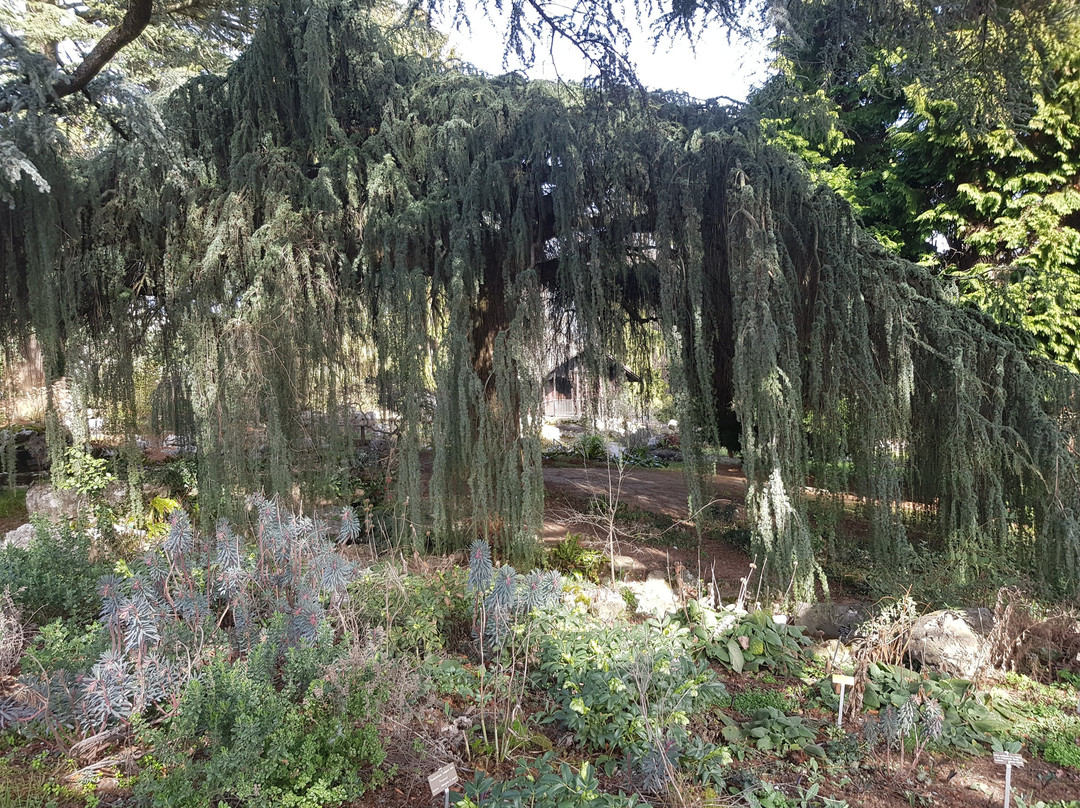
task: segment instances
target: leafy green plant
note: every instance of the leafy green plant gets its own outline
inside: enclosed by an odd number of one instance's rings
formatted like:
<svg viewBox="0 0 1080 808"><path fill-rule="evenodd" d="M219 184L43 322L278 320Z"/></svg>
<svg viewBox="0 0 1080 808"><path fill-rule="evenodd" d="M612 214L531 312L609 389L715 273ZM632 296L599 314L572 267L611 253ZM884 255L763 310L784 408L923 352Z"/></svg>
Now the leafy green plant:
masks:
<svg viewBox="0 0 1080 808"><path fill-rule="evenodd" d="M727 693L706 664L695 661L689 650L689 632L677 623L655 620L639 626L599 627L571 614L547 632L540 642L540 683L557 703L547 719L573 732L581 744L593 749L644 756L671 732L679 735L693 714L719 702Z"/></svg>
<svg viewBox="0 0 1080 808"><path fill-rule="evenodd" d="M1080 746L1075 739L1059 739L1051 742L1044 747L1042 751L1043 758L1048 762L1080 770Z"/></svg>
<svg viewBox="0 0 1080 808"><path fill-rule="evenodd" d="M778 691L770 690L749 689L734 696L732 700L732 709L744 715L751 715L758 710L766 707L775 709L784 712L790 712L793 706L790 699Z"/></svg>
<svg viewBox="0 0 1080 808"><path fill-rule="evenodd" d="M646 468L660 468L668 466L668 462L657 457L651 449L647 446L635 446L626 448L622 453L621 458L628 466Z"/></svg>
<svg viewBox="0 0 1080 808"><path fill-rule="evenodd" d="M83 627L76 621L65 621L58 619L42 626L25 652L27 659L22 666L24 670L40 669L73 673L86 670L104 651L109 643L108 633L100 623L95 622Z"/></svg>
<svg viewBox="0 0 1080 808"><path fill-rule="evenodd" d="M687 775L697 785L718 789L723 787L727 769L733 761L731 750L726 746L720 746L697 737L691 737L679 755L678 761L680 771Z"/></svg>
<svg viewBox="0 0 1080 808"><path fill-rule="evenodd" d="M920 757L930 742L942 740L945 723L945 717L940 704L934 699L921 694L913 694L896 709L891 702L876 719L870 718L863 725L865 739L873 747L880 739L885 742L891 763L892 748L899 748L901 770L905 765L905 754L909 747L912 753L910 769L914 770Z"/></svg>
<svg viewBox="0 0 1080 808"><path fill-rule="evenodd" d="M100 560L91 561L93 542L90 530L84 526L64 524L55 525L35 520L35 533L27 548L9 547L0 550L0 590L9 589L14 602L28 620L44 623L60 618L88 623L96 616L100 600L96 590L99 577L109 571L109 566Z"/></svg>
<svg viewBox="0 0 1080 808"><path fill-rule="evenodd" d="M52 470L53 482L56 488L73 490L93 498L99 496L115 478L109 471L109 462L103 458L95 458L86 447L74 445L67 448L62 462L54 465Z"/></svg>
<svg viewBox="0 0 1080 808"><path fill-rule="evenodd" d="M563 540L550 549L547 559L549 566L562 572L571 575L576 574L594 583L599 583L600 571L608 560L604 553L584 547L581 543L582 535L569 532Z"/></svg>
<svg viewBox="0 0 1080 808"><path fill-rule="evenodd" d="M428 575L404 574L389 561L377 566L350 585L350 611L363 622L385 628L387 649L396 653L412 653L421 658L458 646L469 636L472 599L465 594L466 573L458 567Z"/></svg>
<svg viewBox="0 0 1080 808"><path fill-rule="evenodd" d="M916 673L900 666L875 663L870 663L864 684L863 705L865 709L882 711L903 709L915 696L922 705L930 702L939 705L941 713L941 735L935 740L942 745L975 751L983 744L989 744L994 736L1003 736L1009 733L1009 724L984 693L978 693L969 681L947 678L932 672ZM826 683L821 688L827 698L832 698L832 687ZM882 737L889 737L883 726Z"/></svg>
<svg viewBox="0 0 1080 808"><path fill-rule="evenodd" d="M747 742L760 751L783 755L794 750L801 750L816 758L825 758L825 753L821 746L815 743L816 732L804 724L802 717L786 715L779 710L771 707L764 707L754 712L750 721L741 726L732 725L724 728L723 733L726 739L733 742L740 741Z"/></svg>
<svg viewBox="0 0 1080 808"><path fill-rule="evenodd" d="M561 808L649 808L635 795L615 795L602 792L595 769L586 760L576 772L566 763L559 763L553 752L547 752L535 761L521 761L512 779L500 782L479 771L474 780L464 785L463 793L454 804L459 808L545 808L552 805Z"/></svg>
<svg viewBox="0 0 1080 808"><path fill-rule="evenodd" d="M698 653L739 673L767 668L781 675L796 675L802 671L804 665L802 651L809 643L802 628L775 622L770 614L762 610L737 618L725 612L716 612L695 600L687 604L687 614L693 622L691 633Z"/></svg>
<svg viewBox="0 0 1080 808"><path fill-rule="evenodd" d="M577 451L584 460L594 462L603 462L607 460L609 455L606 443L602 436L592 433L585 433L579 439L576 446Z"/></svg>

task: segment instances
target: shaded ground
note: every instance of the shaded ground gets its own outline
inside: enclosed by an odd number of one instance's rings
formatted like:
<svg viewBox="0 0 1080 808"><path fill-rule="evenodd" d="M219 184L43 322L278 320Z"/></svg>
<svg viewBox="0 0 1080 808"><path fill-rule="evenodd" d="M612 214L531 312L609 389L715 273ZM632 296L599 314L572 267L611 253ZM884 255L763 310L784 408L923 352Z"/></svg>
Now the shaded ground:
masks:
<svg viewBox="0 0 1080 808"><path fill-rule="evenodd" d="M601 466L592 468L544 467L544 480L548 493L570 493L581 497L607 496L611 490L617 492L619 500L642 510L666 514L675 518L684 518L687 514L688 492L683 472L675 469L635 468L627 470L620 480L618 473ZM740 465L733 461L717 466L717 473L711 477L711 493L717 504L733 504L741 506L745 498L746 481Z"/></svg>
<svg viewBox="0 0 1080 808"><path fill-rule="evenodd" d="M623 575L630 578L644 578L648 570L661 570L670 579L680 566L698 578L715 579L722 598L729 599L737 594L743 577L747 575L751 559L745 552L725 542L706 537L701 544L700 560L693 523L686 521L688 492L683 473L679 470L635 468L621 476L602 467L545 467L545 519L542 537L549 544L561 541L569 533L580 534L584 545L608 553L611 523L605 515L590 508L590 502L600 497L605 503L611 495L621 507L614 528L614 554L639 562L633 569L624 566ZM720 467L710 481L712 501L709 513L724 512L730 520L743 512L745 480L738 465L731 464Z"/></svg>

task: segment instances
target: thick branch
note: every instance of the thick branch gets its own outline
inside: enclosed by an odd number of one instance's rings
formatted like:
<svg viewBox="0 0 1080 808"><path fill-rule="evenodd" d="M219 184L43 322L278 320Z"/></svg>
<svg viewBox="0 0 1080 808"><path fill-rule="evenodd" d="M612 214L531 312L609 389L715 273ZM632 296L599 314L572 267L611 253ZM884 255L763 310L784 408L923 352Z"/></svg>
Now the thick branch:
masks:
<svg viewBox="0 0 1080 808"><path fill-rule="evenodd" d="M52 92L53 99L58 99L80 91L95 77L122 48L133 41L144 31L151 19L153 0L129 0L129 5L123 19L102 38L71 74L63 76L54 86Z"/></svg>

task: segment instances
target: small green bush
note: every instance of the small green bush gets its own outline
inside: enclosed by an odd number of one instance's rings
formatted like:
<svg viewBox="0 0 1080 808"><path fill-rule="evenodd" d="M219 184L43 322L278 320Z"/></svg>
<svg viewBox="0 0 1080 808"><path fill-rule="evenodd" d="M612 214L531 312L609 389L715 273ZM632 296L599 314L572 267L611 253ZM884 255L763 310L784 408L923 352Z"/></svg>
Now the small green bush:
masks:
<svg viewBox="0 0 1080 808"><path fill-rule="evenodd" d="M781 711L768 706L754 712L751 721L741 727L734 726L724 727L723 734L727 740L733 742L742 741L752 745L760 751L782 756L792 750L802 750L816 758L825 758L824 749L814 742L815 736L814 730L804 724L801 717L786 715Z"/></svg>
<svg viewBox="0 0 1080 808"><path fill-rule="evenodd" d="M733 709L742 714L748 716L763 708L772 708L785 713L793 709L789 699L778 691L761 690L748 690L734 696L732 702Z"/></svg>
<svg viewBox="0 0 1080 808"><path fill-rule="evenodd" d="M552 568L570 575L576 574L594 583L599 583L600 571L608 561L607 557L601 552L584 547L581 543L581 534L568 533L563 541L554 546L548 553L548 565Z"/></svg>
<svg viewBox="0 0 1080 808"><path fill-rule="evenodd" d="M1075 740L1056 740L1044 746L1043 757L1047 762L1078 769L1080 769L1080 747Z"/></svg>
<svg viewBox="0 0 1080 808"><path fill-rule="evenodd" d="M539 678L557 704L547 719L574 733L579 742L592 749L643 756L652 748L651 736L683 735L690 716L705 710L727 697L724 687L705 663L695 662L689 650L689 632L676 623L652 621L640 626L599 627L576 616L569 616L549 630L541 642Z"/></svg>
<svg viewBox="0 0 1080 808"><path fill-rule="evenodd" d="M585 460L595 462L603 462L607 460L609 456L606 444L602 436L595 434L586 433L581 436L577 445L577 450Z"/></svg>
<svg viewBox="0 0 1080 808"><path fill-rule="evenodd" d="M978 693L969 681L944 677L934 671L921 675L903 667L881 663L870 663L864 684L863 705L865 709L885 711L889 709L899 710L915 697L923 701L932 700L940 705L942 713L942 734L935 745L950 746L971 751L979 751L982 744L989 744L993 737L1003 737L1009 734L1010 725L985 694ZM831 682L823 681L820 686L824 698L831 704L834 699Z"/></svg>
<svg viewBox="0 0 1080 808"><path fill-rule="evenodd" d="M89 624L96 616L101 603L97 589L98 578L110 571L109 565L101 561L91 562L92 540L86 527L64 525L54 526L44 522L35 522L36 533L27 548L9 547L0 550L0 591L9 588L13 601L27 619L45 624L58 618Z"/></svg>
<svg viewBox="0 0 1080 808"><path fill-rule="evenodd" d="M164 728L147 733L146 747L153 750L154 761L141 772L135 794L156 808L203 805L242 804L251 808L327 808L358 799L370 786L383 782L385 753L379 738L378 708L386 696L372 670L333 665L323 677L307 682L313 669L320 667L329 645L322 641L312 648L290 647L282 662L277 644L255 650L249 660L230 664L220 658L187 686L177 714Z"/></svg>
<svg viewBox="0 0 1080 808"><path fill-rule="evenodd" d="M106 649L109 643L109 636L100 623L95 622L85 626L77 622L58 619L42 626L24 656L32 658L37 665L22 664L23 670L43 669L49 671L62 671L74 674L89 669L93 663Z"/></svg>
<svg viewBox="0 0 1080 808"><path fill-rule="evenodd" d="M395 651L415 654L420 658L449 649L453 650L468 638L470 630L472 599L465 594L466 571L457 567L431 576L411 575L401 576L387 568L377 568L350 585L350 595L357 616L365 623L382 626L387 629L389 647Z"/></svg>

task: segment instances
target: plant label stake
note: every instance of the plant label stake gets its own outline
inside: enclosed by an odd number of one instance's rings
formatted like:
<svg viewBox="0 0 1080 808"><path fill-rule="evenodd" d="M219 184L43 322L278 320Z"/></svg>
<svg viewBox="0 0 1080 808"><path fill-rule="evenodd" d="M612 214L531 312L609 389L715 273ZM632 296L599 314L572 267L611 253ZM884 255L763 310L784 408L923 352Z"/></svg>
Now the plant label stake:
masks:
<svg viewBox="0 0 1080 808"><path fill-rule="evenodd" d="M844 707L846 687L851 686L853 687L855 683L854 677L835 673L832 677L832 683L840 685L838 714L837 721L837 726L842 728L842 722Z"/></svg>
<svg viewBox="0 0 1080 808"><path fill-rule="evenodd" d="M1005 785L1004 808L1009 808L1011 792L1011 770L1013 766L1023 767L1024 763L1021 755L1004 752L994 752L993 757L995 763L999 765L1005 765Z"/></svg>
<svg viewBox="0 0 1080 808"><path fill-rule="evenodd" d="M454 764L450 763L440 768L428 777L429 785L433 797L444 791L444 804L445 808L449 808L449 795L450 787L459 782L459 777Z"/></svg>

